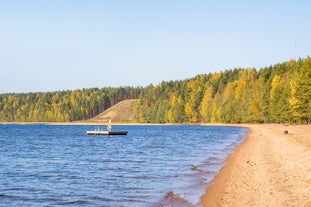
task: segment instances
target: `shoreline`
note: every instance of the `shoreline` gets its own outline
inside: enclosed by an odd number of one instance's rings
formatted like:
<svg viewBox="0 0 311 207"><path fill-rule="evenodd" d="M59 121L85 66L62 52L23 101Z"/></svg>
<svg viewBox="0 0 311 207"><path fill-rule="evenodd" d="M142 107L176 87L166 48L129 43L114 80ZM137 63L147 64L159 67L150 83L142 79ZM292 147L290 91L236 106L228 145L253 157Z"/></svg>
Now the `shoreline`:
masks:
<svg viewBox="0 0 311 207"><path fill-rule="evenodd" d="M212 123L207 123L209 124L203 123L145 123L127 122L112 122L113 125L118 125L131 126L135 125L140 126L168 126L177 125L175 126L182 125L187 125L192 126L190 125L197 126L222 126L227 127L225 126L232 127L243 127L248 128L244 126L246 125L232 124ZM49 125L106 125L109 123L107 122L98 122L76 121L74 122L0 122L0 124L4 124L3 125L7 124L26 125L42 124Z"/></svg>
<svg viewBox="0 0 311 207"><path fill-rule="evenodd" d="M106 125L109 123L107 122L0 122L0 124L6 125L4 124L27 125L41 124L48 125L91 125L89 126L96 125ZM176 124L158 124L142 123L138 123L116 122L112 122L113 125L125 125L123 126L130 125L128 126L135 125L178 125Z"/></svg>
<svg viewBox="0 0 311 207"><path fill-rule="evenodd" d="M248 128L250 131L243 143L239 145L233 153L226 159L225 164L201 198L201 205L205 207L216 206L311 206L311 136L311 125L291 125L287 126L276 124L264 124L260 125L250 124L235 125L236 126ZM284 134L285 129L289 134Z"/></svg>

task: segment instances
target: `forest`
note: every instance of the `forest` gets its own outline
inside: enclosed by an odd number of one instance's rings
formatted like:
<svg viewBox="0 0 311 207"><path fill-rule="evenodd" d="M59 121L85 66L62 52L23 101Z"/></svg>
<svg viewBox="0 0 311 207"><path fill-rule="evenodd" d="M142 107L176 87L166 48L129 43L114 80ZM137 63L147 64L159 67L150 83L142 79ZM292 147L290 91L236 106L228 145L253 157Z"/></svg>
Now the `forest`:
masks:
<svg viewBox="0 0 311 207"><path fill-rule="evenodd" d="M163 82L157 86L150 85L143 90L139 101L135 108L135 114L137 122L160 123L310 123L311 115L311 57L304 59L294 60L259 69L258 71L253 68L227 70L217 73L199 75L193 78L181 81L175 81Z"/></svg>
<svg viewBox="0 0 311 207"><path fill-rule="evenodd" d="M100 89L96 88L68 91L0 94L0 121L5 122L66 122L86 120L97 115L118 102L128 99L139 99L134 107L136 122L143 123L311 123L311 57L304 58L306 59L292 60L257 70L253 68L238 68L214 73L197 75L196 77L183 80L163 82L157 85L151 85L144 87L121 87L115 88L109 87Z"/></svg>
<svg viewBox="0 0 311 207"><path fill-rule="evenodd" d="M68 122L82 120L86 120L95 116L102 112L111 106L123 100L130 99L137 99L140 95L142 88L140 87L135 88L131 87L121 87L115 88L110 87L99 89L97 88L67 91L33 93L7 94L0 94L0 121L5 122Z"/></svg>

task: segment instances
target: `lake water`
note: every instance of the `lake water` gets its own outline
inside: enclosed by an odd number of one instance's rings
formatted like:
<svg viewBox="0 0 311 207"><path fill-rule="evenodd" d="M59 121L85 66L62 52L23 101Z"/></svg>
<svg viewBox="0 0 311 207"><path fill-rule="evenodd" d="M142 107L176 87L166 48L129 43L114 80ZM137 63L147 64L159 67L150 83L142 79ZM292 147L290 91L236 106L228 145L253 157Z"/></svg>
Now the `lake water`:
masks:
<svg viewBox="0 0 311 207"><path fill-rule="evenodd" d="M129 131L128 136L86 136L86 130L94 130L96 126L78 125L52 125L34 124L28 125L0 124L0 206L59 206L63 205L84 206L198 206L199 201L206 188L222 166L225 159L245 138L248 129L235 127L182 125L138 126L113 126L113 130Z"/></svg>

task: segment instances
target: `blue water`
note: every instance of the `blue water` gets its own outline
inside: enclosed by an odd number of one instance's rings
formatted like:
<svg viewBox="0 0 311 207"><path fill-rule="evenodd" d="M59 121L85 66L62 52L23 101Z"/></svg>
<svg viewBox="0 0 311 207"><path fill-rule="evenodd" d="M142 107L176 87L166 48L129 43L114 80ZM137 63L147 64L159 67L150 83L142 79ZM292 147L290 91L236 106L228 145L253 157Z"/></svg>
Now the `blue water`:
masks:
<svg viewBox="0 0 311 207"><path fill-rule="evenodd" d="M27 125L0 124L0 206L56 206L61 205L88 206L198 206L200 196L204 193L206 188L222 166L225 159L244 139L248 129L233 127L220 127L187 125L141 126L114 126L112 130L124 130L129 131L128 136L86 136L86 130L93 130L96 126L64 125L45 125L41 124Z"/></svg>

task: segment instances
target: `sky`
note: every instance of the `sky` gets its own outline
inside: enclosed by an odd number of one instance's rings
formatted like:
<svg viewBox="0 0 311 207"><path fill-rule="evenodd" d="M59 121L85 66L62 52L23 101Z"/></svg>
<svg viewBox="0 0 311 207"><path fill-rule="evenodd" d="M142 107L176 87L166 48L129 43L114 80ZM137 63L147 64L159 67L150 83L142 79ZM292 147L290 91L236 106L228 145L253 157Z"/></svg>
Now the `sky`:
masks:
<svg viewBox="0 0 311 207"><path fill-rule="evenodd" d="M193 77L197 75L217 72L229 69L253 67L257 69L294 59L305 58L311 55L311 1L305 0L285 1L267 0L255 1L237 0L233 1L218 0L108 0L0 0L0 93L12 93L39 92L69 90L98 87L145 86L171 80L181 80Z"/></svg>

